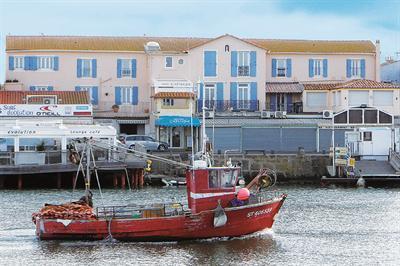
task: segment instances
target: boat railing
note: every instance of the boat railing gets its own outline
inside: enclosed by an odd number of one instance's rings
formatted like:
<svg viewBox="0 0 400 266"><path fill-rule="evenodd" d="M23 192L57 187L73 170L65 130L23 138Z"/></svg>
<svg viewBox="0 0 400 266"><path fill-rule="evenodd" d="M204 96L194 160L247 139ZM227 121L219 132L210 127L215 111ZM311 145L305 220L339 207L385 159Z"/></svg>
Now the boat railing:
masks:
<svg viewBox="0 0 400 266"><path fill-rule="evenodd" d="M142 205L106 206L96 208L96 217L101 218L109 219L114 218L138 218L136 219L145 218L152 218L157 217L172 216L181 215L185 213L182 203L162 203L164 204Z"/></svg>

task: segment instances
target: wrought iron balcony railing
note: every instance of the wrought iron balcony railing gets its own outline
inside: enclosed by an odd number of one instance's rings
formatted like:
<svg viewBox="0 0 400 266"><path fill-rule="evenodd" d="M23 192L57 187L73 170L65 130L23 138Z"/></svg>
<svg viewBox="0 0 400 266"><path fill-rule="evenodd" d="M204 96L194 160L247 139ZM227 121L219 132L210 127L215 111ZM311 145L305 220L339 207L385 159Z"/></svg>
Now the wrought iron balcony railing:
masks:
<svg viewBox="0 0 400 266"><path fill-rule="evenodd" d="M206 100L205 103L205 107L209 110L213 110L217 112L238 111L258 111L259 109L259 101L257 100ZM203 105L203 101L201 99L197 101L197 108L198 112L202 112Z"/></svg>

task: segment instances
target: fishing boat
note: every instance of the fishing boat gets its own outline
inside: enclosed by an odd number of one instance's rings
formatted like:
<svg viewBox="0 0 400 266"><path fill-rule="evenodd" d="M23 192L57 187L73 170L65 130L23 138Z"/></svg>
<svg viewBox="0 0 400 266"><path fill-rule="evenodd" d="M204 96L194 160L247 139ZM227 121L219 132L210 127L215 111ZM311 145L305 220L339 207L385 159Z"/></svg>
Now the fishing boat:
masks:
<svg viewBox="0 0 400 266"><path fill-rule="evenodd" d="M94 140L87 140L85 148L79 156L86 159L86 173L85 177L86 191L85 197L78 202L59 206L53 208L62 208L67 215L44 215L44 211L33 215L33 220L36 226L36 236L42 240L66 239L73 240L100 240L110 238L123 241L169 241L223 237L235 237L249 234L271 228L278 213L287 195L265 190L276 182L276 173L269 169L261 169L257 176L245 187L237 186L241 170L240 165L227 160L223 166L216 167L212 165L205 138L203 137L203 148L199 156L192 156L191 164L185 164L128 149L129 152L148 159L158 160L184 167L186 172L187 204L177 202L147 205L103 206L93 208L93 212L88 211L90 203L90 175L94 172L100 185L94 162L90 163L90 158L94 159L91 147L102 146ZM51 213L52 205L44 208L47 214ZM203 109L203 136L205 135L204 107ZM76 209L78 214L74 215Z"/></svg>

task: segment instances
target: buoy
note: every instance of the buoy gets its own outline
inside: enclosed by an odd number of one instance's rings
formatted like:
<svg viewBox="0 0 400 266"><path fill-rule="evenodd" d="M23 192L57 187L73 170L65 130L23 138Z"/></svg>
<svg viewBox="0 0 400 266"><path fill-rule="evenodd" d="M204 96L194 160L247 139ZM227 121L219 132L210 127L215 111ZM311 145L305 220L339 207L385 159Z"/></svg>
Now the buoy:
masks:
<svg viewBox="0 0 400 266"><path fill-rule="evenodd" d="M246 188L241 188L238 192L237 197L239 200L244 201L249 199L250 195L250 191Z"/></svg>
<svg viewBox="0 0 400 266"><path fill-rule="evenodd" d="M356 187L365 187L365 181L361 176L357 181L356 185L358 186Z"/></svg>

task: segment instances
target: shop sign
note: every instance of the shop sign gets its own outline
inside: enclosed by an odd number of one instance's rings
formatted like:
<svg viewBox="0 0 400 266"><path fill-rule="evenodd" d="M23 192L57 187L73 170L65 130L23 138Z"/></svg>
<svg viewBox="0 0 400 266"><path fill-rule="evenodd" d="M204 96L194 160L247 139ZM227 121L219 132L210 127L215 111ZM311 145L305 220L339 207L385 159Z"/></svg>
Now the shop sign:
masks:
<svg viewBox="0 0 400 266"><path fill-rule="evenodd" d="M92 116L92 105L52 105L30 104L0 104L0 117L49 117L82 116Z"/></svg>

